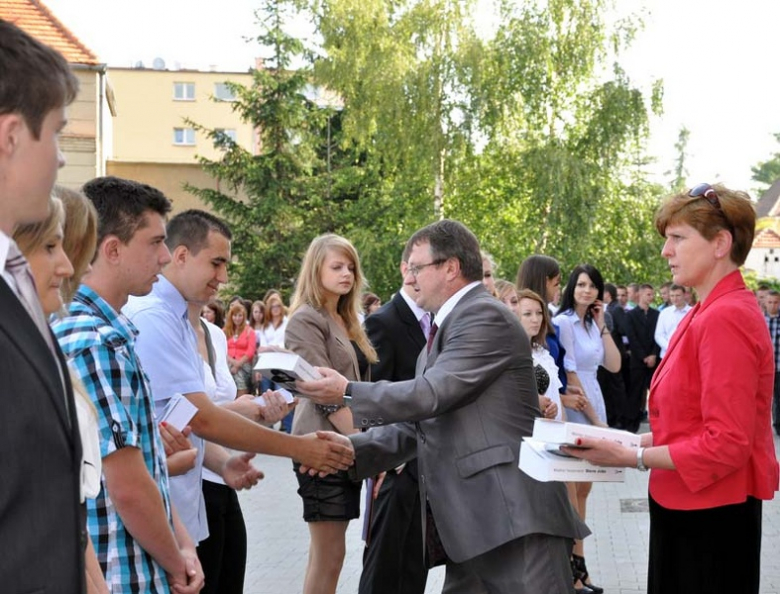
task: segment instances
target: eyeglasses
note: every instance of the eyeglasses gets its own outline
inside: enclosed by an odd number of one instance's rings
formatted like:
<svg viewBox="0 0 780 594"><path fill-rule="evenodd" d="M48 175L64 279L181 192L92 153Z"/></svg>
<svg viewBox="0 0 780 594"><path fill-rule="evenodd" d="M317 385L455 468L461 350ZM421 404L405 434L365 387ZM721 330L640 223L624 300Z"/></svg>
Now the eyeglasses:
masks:
<svg viewBox="0 0 780 594"><path fill-rule="evenodd" d="M700 197L705 199L713 206L722 211L722 209L718 195L711 185L706 183L701 183L691 189L688 194L689 197L696 198Z"/></svg>
<svg viewBox="0 0 780 594"><path fill-rule="evenodd" d="M407 272L416 278L423 269L430 266L437 266L441 264L447 260L445 259L438 259L431 262L425 264L415 265L409 265L407 268Z"/></svg>

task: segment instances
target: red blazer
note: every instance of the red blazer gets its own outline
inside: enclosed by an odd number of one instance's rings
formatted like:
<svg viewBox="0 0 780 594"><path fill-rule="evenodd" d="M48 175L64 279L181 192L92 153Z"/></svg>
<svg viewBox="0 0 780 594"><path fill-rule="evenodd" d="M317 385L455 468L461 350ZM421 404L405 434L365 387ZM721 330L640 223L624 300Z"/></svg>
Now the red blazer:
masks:
<svg viewBox="0 0 780 594"><path fill-rule="evenodd" d="M654 445L668 445L676 470L652 469L648 488L653 498L664 507L677 510L702 509L744 502L748 496L766 500L772 499L777 488L779 474L771 427L771 410L774 374L774 355L766 324L755 297L746 287L738 270L722 279L703 303L697 304L684 318L672 336L667 352L653 378L649 400L649 413Z"/></svg>
<svg viewBox="0 0 780 594"><path fill-rule="evenodd" d="M248 357L248 363L251 363L256 351L256 336L255 332L248 324L243 331L239 335L237 339L232 336L227 337L228 347L228 355L234 359L239 359L244 356Z"/></svg>

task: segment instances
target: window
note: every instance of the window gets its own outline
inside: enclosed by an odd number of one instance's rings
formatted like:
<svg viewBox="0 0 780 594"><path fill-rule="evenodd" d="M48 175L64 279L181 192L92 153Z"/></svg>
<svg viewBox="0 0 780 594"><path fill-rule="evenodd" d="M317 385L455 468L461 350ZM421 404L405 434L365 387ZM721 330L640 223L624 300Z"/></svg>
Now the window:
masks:
<svg viewBox="0 0 780 594"><path fill-rule="evenodd" d="M184 101L195 101L195 83L189 82L174 82L174 99Z"/></svg>
<svg viewBox="0 0 780 594"><path fill-rule="evenodd" d="M236 142L237 138L237 134L235 129L231 129L215 128L215 132L219 135L223 135L225 136L234 142Z"/></svg>
<svg viewBox="0 0 780 594"><path fill-rule="evenodd" d="M176 145L188 146L195 145L195 133L194 129L190 128L174 128L174 135L173 143Z"/></svg>
<svg viewBox="0 0 780 594"><path fill-rule="evenodd" d="M214 97L219 100L224 101L235 101L236 97L232 89L225 83L221 82L222 83L214 83Z"/></svg>

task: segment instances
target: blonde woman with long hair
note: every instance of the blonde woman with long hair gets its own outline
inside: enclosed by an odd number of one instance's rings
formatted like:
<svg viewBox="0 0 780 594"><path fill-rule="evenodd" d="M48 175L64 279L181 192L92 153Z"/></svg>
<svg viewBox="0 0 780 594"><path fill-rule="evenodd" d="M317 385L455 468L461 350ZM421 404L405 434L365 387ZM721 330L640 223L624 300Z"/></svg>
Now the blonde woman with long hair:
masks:
<svg viewBox="0 0 780 594"><path fill-rule="evenodd" d="M305 254L297 281L285 335L285 345L315 366L333 368L352 381L362 380L357 355L358 349L369 363L377 362L377 357L360 322L361 297L365 283L357 251L349 241L337 235L329 234L314 238ZM353 481L342 471L324 478L299 473L297 463L295 468L300 488L298 492L303 501L304 519L308 524L311 537L309 555L303 590L304 594L334 594L345 556L345 534L349 521L359 517L361 483ZM292 434L300 435L319 430L336 431L344 435L356 432L350 409L342 406L323 406L302 398L294 416Z"/></svg>
<svg viewBox="0 0 780 594"><path fill-rule="evenodd" d="M87 270L96 242L96 214L84 197L72 190L55 187L55 194L64 195L67 206L58 198L52 197L48 217L42 222L20 226L15 231L13 238L28 261L34 279L43 312L46 316L60 312L71 296L69 281L73 280L77 284L82 274ZM81 383L76 377L70 376L74 394L83 451L81 485L82 502L87 498L96 498L101 486L101 462L95 410ZM85 568L88 594L108 594L108 588L97 559L91 539L87 537L85 553ZM81 237L82 251L72 252L75 262L71 261L65 248L66 238L72 246L73 227L86 234ZM66 213L73 216L69 232L65 233ZM74 276L74 269L78 272L78 276Z"/></svg>

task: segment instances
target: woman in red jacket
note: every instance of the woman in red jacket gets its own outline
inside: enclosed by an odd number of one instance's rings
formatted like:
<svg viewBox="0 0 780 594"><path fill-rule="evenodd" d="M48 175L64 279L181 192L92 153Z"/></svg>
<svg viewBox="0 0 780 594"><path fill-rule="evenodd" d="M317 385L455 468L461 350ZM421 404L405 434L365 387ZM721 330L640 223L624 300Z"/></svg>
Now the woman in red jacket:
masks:
<svg viewBox="0 0 780 594"><path fill-rule="evenodd" d="M668 260L674 283L694 287L700 299L679 325L652 380L649 404L651 432L642 436L640 448L627 448L609 441L580 440L589 449L570 452L600 465L652 468L649 483L650 525L649 594L711 594L728 593L755 594L759 593L762 501L772 499L778 487L778 468L771 429L774 355L765 322L753 294L747 290L739 270L752 246L756 216L749 196L718 185L700 184L688 192L669 197L656 215L656 228L666 240L661 254Z"/></svg>
<svg viewBox="0 0 780 594"><path fill-rule="evenodd" d="M256 336L254 330L247 322L247 311L240 300L234 302L230 307L226 320L224 329L228 344L228 361L229 367L238 388L237 395L240 396L249 392L251 386L252 366L256 349Z"/></svg>

